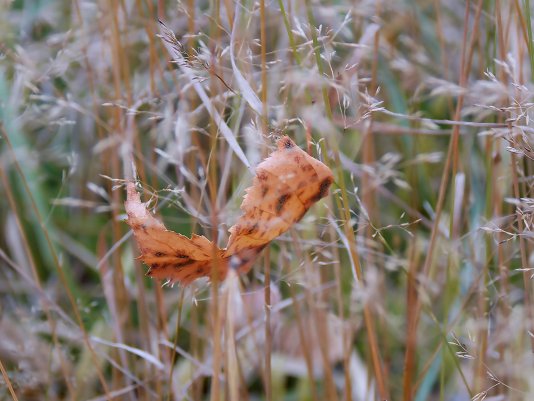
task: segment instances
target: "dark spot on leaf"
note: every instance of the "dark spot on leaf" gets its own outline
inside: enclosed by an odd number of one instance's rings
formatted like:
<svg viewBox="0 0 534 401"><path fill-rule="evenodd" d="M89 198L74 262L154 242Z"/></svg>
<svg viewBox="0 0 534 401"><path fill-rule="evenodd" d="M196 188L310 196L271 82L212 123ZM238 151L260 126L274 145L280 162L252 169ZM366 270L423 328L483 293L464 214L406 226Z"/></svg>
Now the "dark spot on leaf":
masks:
<svg viewBox="0 0 534 401"><path fill-rule="evenodd" d="M178 252L178 253L175 254L175 257L179 259L189 259L189 256L186 255Z"/></svg>
<svg viewBox="0 0 534 401"><path fill-rule="evenodd" d="M328 190L332 182L332 180L329 176L321 181L319 188L319 190L315 196L310 199L314 202L316 202L326 196L328 192Z"/></svg>
<svg viewBox="0 0 534 401"><path fill-rule="evenodd" d="M258 223L255 223L254 225L247 230L247 234L251 234L257 231L258 229Z"/></svg>
<svg viewBox="0 0 534 401"><path fill-rule="evenodd" d="M262 195L261 193L262 198L266 196L267 192L269 191L269 187L267 186L262 186Z"/></svg>
<svg viewBox="0 0 534 401"><path fill-rule="evenodd" d="M278 198L276 206L276 212L279 214L288 200L290 196L289 194L285 194L283 195L282 195Z"/></svg>
<svg viewBox="0 0 534 401"><path fill-rule="evenodd" d="M175 268L179 269L189 265L195 263L195 261L191 259L190 259L183 262L177 263L174 264L174 268Z"/></svg>
<svg viewBox="0 0 534 401"><path fill-rule="evenodd" d="M321 198L326 196L329 188L332 183L332 179L330 177L326 177L321 183L320 186L320 190L319 195L320 193Z"/></svg>
<svg viewBox="0 0 534 401"><path fill-rule="evenodd" d="M180 280L184 281L187 281L192 275L192 273L190 273L186 275Z"/></svg>
<svg viewBox="0 0 534 401"><path fill-rule="evenodd" d="M257 177L259 181L266 181L268 178L268 176L266 172L262 170L258 170L257 173Z"/></svg>
<svg viewBox="0 0 534 401"><path fill-rule="evenodd" d="M157 251L156 253L155 251L155 256L158 257L168 256L167 255L167 254L163 252L159 251Z"/></svg>
<svg viewBox="0 0 534 401"><path fill-rule="evenodd" d="M289 149L295 146L294 142L290 139L289 138L285 138L283 144L284 148Z"/></svg>

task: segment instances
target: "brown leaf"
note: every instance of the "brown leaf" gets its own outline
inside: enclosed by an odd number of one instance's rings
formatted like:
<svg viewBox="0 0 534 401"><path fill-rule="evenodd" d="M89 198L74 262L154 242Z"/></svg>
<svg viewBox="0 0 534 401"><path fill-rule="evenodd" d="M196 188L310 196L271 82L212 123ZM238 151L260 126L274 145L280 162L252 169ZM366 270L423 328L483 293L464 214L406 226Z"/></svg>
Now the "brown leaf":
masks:
<svg viewBox="0 0 534 401"><path fill-rule="evenodd" d="M241 272L248 271L259 252L272 240L288 230L294 223L298 222L312 205L327 194L333 179L332 171L321 162L313 158L301 149L288 137L285 136L278 140L278 149L257 166L256 173L251 187L247 189L241 208L244 213L230 229L230 239L223 256L230 257L230 266L236 268Z"/></svg>
<svg viewBox="0 0 534 401"><path fill-rule="evenodd" d="M205 276L210 277L213 267L217 270L220 280L225 277L229 266L243 273L250 269L260 252L274 239L289 229L294 223L298 222L312 205L327 194L333 179L332 171L321 162L315 159L298 147L290 138L285 136L278 140L278 149L258 165L252 186L248 188L241 207L243 214L229 231L230 236L227 248L222 251L204 237L193 235L191 239L180 234L167 230L164 225L149 213L144 203L142 203L133 183L128 183L126 207L128 218L127 222L132 228L141 252L141 260L150 267L148 274L154 278L167 279L187 285L197 278Z"/></svg>
<svg viewBox="0 0 534 401"><path fill-rule="evenodd" d="M127 223L132 227L135 238L141 252L140 259L149 266L148 276L160 279L166 279L186 285L198 278L204 276L210 276L213 256L220 260L221 250L217 248L208 239L203 236L194 235L190 238L169 230L147 210L146 204L142 203L133 183L128 183L127 190L127 199L125 206L128 217ZM220 267L224 277L227 271L221 260Z"/></svg>

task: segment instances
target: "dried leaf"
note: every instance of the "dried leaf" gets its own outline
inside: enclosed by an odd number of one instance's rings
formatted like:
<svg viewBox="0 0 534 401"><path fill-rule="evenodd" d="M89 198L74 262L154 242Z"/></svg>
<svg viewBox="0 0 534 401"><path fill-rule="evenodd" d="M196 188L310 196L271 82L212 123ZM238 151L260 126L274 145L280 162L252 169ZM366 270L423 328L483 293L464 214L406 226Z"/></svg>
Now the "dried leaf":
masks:
<svg viewBox="0 0 534 401"><path fill-rule="evenodd" d="M145 203L142 203L133 183L129 183L127 187L127 199L125 206L128 217L127 223L131 226L137 243L141 252L140 259L149 266L148 276L160 279L168 279L174 282L180 282L186 285L190 283L198 277L209 276L211 272L212 260L220 255L221 251L215 247L208 239L203 236L194 235L190 238L166 229L162 223L150 214Z"/></svg>
<svg viewBox="0 0 534 401"><path fill-rule="evenodd" d="M311 206L326 195L333 180L332 172L326 165L310 156L296 145L289 137L282 137L278 142L278 149L257 166L252 186L247 189L241 208L243 214L229 231L230 236L227 248L222 250L218 248L205 237L194 235L190 238L166 229L164 225L149 213L144 203L142 203L133 183L128 184L126 207L128 218L127 222L132 228L141 252L141 260L149 266L149 275L154 278L165 279L186 285L203 276L211 277L212 269L216 269L221 280L225 277L229 266L242 274L250 269L260 252L274 239L286 231L295 223L299 221Z"/></svg>
<svg viewBox="0 0 534 401"><path fill-rule="evenodd" d="M252 186L247 189L241 208L244 213L230 230L230 239L224 255L231 258L230 265L242 272L248 271L257 256L268 243L289 229L292 225L300 220L308 209L317 201L327 195L329 187L333 181L332 171L325 165L309 155L301 149L288 137L283 137L278 142L278 149L257 166L256 173Z"/></svg>

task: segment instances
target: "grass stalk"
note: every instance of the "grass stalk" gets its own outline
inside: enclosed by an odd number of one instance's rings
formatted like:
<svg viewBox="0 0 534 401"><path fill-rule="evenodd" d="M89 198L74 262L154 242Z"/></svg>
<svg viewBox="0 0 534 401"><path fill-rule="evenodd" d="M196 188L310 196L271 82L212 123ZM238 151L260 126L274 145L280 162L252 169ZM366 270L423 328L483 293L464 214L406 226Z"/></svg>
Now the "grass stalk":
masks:
<svg viewBox="0 0 534 401"><path fill-rule="evenodd" d="M15 392L12 384L1 360L0 361L0 371L10 394L13 400L14 401L18 401L18 398Z"/></svg>
<svg viewBox="0 0 534 401"><path fill-rule="evenodd" d="M271 363L272 345L271 318L271 275L270 269L271 267L269 250L267 249L264 256L264 267L265 271L264 280L265 339L264 356L264 374L265 400L272 401L272 367ZM266 30L266 15L265 0L260 0L260 31L261 53L261 84L262 120L262 130L265 136L268 131L268 93L267 70L267 48L268 44Z"/></svg>

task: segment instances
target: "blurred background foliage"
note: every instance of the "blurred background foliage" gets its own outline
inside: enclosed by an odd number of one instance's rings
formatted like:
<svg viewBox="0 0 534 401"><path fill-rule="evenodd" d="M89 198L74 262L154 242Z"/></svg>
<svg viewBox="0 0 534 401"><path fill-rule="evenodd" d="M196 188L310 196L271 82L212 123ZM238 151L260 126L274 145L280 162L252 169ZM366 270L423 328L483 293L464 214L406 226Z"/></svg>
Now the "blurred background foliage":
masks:
<svg viewBox="0 0 534 401"><path fill-rule="evenodd" d="M299 400L523 400L533 398L534 317L532 283L534 265L532 188L534 147L531 119L533 58L530 0L276 1L0 0L0 326L0 398L26 400L54 399ZM124 218L124 182L136 176L145 198L169 228L188 235L197 232L224 245L254 168L273 147L275 136L283 132L331 167L337 177L330 196L315 206L296 227L273 243L248 275L214 286L202 280L187 288L164 286L147 278ZM174 55L163 45L172 30L181 44Z"/></svg>

